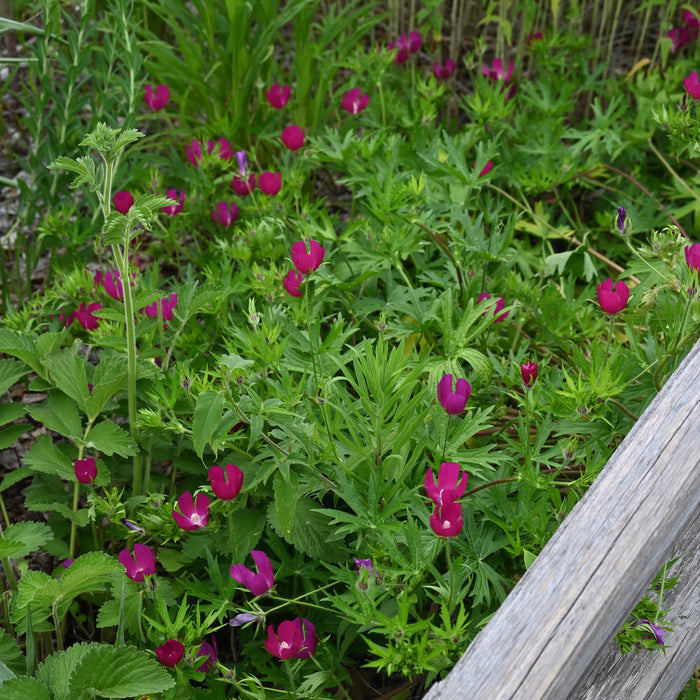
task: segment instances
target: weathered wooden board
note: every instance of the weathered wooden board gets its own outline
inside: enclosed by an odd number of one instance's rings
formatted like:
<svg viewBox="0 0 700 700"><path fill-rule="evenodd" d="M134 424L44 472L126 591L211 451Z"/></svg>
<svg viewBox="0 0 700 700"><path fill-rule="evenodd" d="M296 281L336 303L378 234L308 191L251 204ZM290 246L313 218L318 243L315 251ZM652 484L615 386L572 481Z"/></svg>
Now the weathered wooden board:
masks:
<svg viewBox="0 0 700 700"><path fill-rule="evenodd" d="M662 608L670 610L665 619L674 628L672 632L666 632L664 638L667 647L666 656L658 652L650 653L643 651L636 655L630 654L622 657L614 640L608 643L593 665L586 673L571 700L599 700L603 698L632 698L636 700L674 700L700 663L700 514L691 524L668 558L680 558L668 571L669 575L679 577L679 583L674 589L664 594Z"/></svg>
<svg viewBox="0 0 700 700"><path fill-rule="evenodd" d="M478 635L447 678L432 687L424 699L468 698L472 700L540 699L561 700L571 698L598 657L665 562L672 557L674 546L700 514L700 344L698 342L620 445L592 487L579 502L485 628ZM612 694L606 697L638 697Z"/></svg>

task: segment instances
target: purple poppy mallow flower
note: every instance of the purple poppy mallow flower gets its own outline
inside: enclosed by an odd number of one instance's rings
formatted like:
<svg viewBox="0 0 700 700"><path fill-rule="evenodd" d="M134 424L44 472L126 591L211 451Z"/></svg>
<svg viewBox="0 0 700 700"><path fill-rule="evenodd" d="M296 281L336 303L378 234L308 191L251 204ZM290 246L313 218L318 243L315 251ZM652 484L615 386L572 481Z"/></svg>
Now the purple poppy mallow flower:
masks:
<svg viewBox="0 0 700 700"><path fill-rule="evenodd" d="M146 576L151 576L155 573L156 561L156 556L151 548L140 543L135 543L133 549L133 556L129 546L122 550L118 556L119 562L125 567L127 577L136 582L143 582Z"/></svg>
<svg viewBox="0 0 700 700"><path fill-rule="evenodd" d="M468 481L468 475L466 471L460 476L461 467L458 463L450 462L444 462L439 466L437 484L431 467L429 468L424 479L424 486L429 497L438 507L448 502L455 502L463 495L466 489Z"/></svg>
<svg viewBox="0 0 700 700"><path fill-rule="evenodd" d="M350 113L356 115L363 111L368 106L370 99L368 95L364 93L361 94L359 88L355 88L344 92L342 98L342 105L345 110Z"/></svg>
<svg viewBox="0 0 700 700"><path fill-rule="evenodd" d="M503 61L499 58L494 58L490 67L486 64L482 64L482 73L494 81L503 81L504 83L508 83L512 75L514 68L513 60L509 61L508 67L504 69Z"/></svg>
<svg viewBox="0 0 700 700"><path fill-rule="evenodd" d="M64 569L68 569L73 562L74 560L69 558L65 558L61 563L61 565Z"/></svg>
<svg viewBox="0 0 700 700"><path fill-rule="evenodd" d="M239 214L239 207L233 202L219 201L211 211L211 215L213 220L220 225L226 227L232 226L238 218Z"/></svg>
<svg viewBox="0 0 700 700"><path fill-rule="evenodd" d="M94 302L87 305L84 301L78 308L69 315L63 313L59 314L59 320L63 321L65 318L65 328L69 327L75 319L87 330L94 330L99 327L99 323L102 319L93 313L103 307L100 302Z"/></svg>
<svg viewBox="0 0 700 700"><path fill-rule="evenodd" d="M694 243L688 246L685 246L684 251L687 265L691 271L700 272L700 243Z"/></svg>
<svg viewBox="0 0 700 700"><path fill-rule="evenodd" d="M154 302L143 308L143 311L147 317L159 317L159 312L163 320L167 322L173 320L173 311L177 304L178 298L176 293L172 292L165 298L160 300L160 302Z"/></svg>
<svg viewBox="0 0 700 700"><path fill-rule="evenodd" d="M305 138L305 130L297 125L291 125L282 130L281 135L281 139L283 143L289 150L294 151L301 149L303 147Z"/></svg>
<svg viewBox="0 0 700 700"><path fill-rule="evenodd" d="M360 573L364 570L368 570L371 573L373 573L374 569L373 563L371 559L361 559L356 557L352 557L357 567L358 573Z"/></svg>
<svg viewBox="0 0 700 700"><path fill-rule="evenodd" d="M223 138L216 139L211 139L207 141L207 151L210 155L214 154L218 155L219 160L231 160L234 156L234 152L227 138ZM201 164L203 156L202 147L201 143L195 139L185 148L187 158L193 165L198 166Z"/></svg>
<svg viewBox="0 0 700 700"><path fill-rule="evenodd" d="M698 71L691 73L687 78L683 78L683 83L688 94L695 100L700 100L700 81L698 75Z"/></svg>
<svg viewBox="0 0 700 700"><path fill-rule="evenodd" d="M288 620L279 624L276 634L273 625L268 626L268 638L263 646L274 656L282 660L293 658L309 658L315 653L317 642L315 627L307 620L298 617L294 620Z"/></svg>
<svg viewBox="0 0 700 700"><path fill-rule="evenodd" d="M232 578L246 587L257 597L268 593L274 585L274 572L270 559L264 552L257 550L250 550L250 553L256 565L258 573L254 574L249 568L241 564L233 564L230 569L230 574Z"/></svg>
<svg viewBox="0 0 700 700"><path fill-rule="evenodd" d="M121 280L119 271L109 271L103 274L101 271L97 271L95 277L95 284L101 284L105 292L112 298L118 301L123 300L123 285Z"/></svg>
<svg viewBox="0 0 700 700"><path fill-rule="evenodd" d="M183 209L186 197L185 192L174 189L167 189L166 195L168 198L179 203L172 205L167 205L161 208L164 214L172 217L180 213Z"/></svg>
<svg viewBox="0 0 700 700"><path fill-rule="evenodd" d="M283 279L283 285L288 294L294 297L302 297L303 293L301 289L301 285L304 279L304 275L296 270L289 270L287 274Z"/></svg>
<svg viewBox="0 0 700 700"><path fill-rule="evenodd" d="M200 672L208 673L216 668L217 658L217 646L215 637L212 634L211 639L211 644L205 640L200 644L196 657L198 659L201 657L206 657L206 659L196 670Z"/></svg>
<svg viewBox="0 0 700 700"><path fill-rule="evenodd" d="M245 151L237 151L235 154L240 174L242 178L245 178L247 171L247 157Z"/></svg>
<svg viewBox="0 0 700 700"><path fill-rule="evenodd" d="M299 272L305 275L317 269L323 261L325 254L325 247L322 247L316 240L310 240L308 244L304 241L297 241L292 245L291 254L293 264Z"/></svg>
<svg viewBox="0 0 700 700"><path fill-rule="evenodd" d="M258 188L264 193L270 196L276 195L281 190L281 172L277 170L277 173L269 172L264 172L258 175Z"/></svg>
<svg viewBox="0 0 700 700"><path fill-rule="evenodd" d="M617 223L617 227L620 234L624 236L629 228L629 224L626 213L626 210L624 206L618 207Z"/></svg>
<svg viewBox="0 0 700 700"><path fill-rule="evenodd" d="M156 85L155 94L151 84L146 84L144 88L145 92L144 96L144 100L149 107L154 111L159 111L166 107L170 98L170 91L168 87L164 85Z"/></svg>
<svg viewBox="0 0 700 700"><path fill-rule="evenodd" d="M232 627L238 627L247 624L251 622L261 620L260 616L252 613L239 613L229 620L228 624Z"/></svg>
<svg viewBox="0 0 700 700"><path fill-rule="evenodd" d="M646 630L650 632L653 636L657 644L664 646L663 635L664 631L662 627L656 624L645 618L638 621L636 626ZM649 639L652 637L644 637Z"/></svg>
<svg viewBox="0 0 700 700"><path fill-rule="evenodd" d="M438 62L434 62L432 67L433 73L436 78L440 80L445 80L449 78L453 73L456 67L455 62L451 59L446 59L443 66Z"/></svg>
<svg viewBox="0 0 700 700"><path fill-rule="evenodd" d="M434 512L430 517L430 525L436 535L447 538L456 536L463 530L463 520L462 509L460 504L448 501L440 505L436 505Z"/></svg>
<svg viewBox="0 0 700 700"><path fill-rule="evenodd" d="M87 485L91 485L95 480L97 476L97 470L95 460L94 458L87 458L85 459L76 460L74 466L74 472L77 480L80 484Z"/></svg>
<svg viewBox="0 0 700 700"><path fill-rule="evenodd" d="M230 184L238 196L245 196L253 192L256 186L256 175L252 172L247 179L236 174Z"/></svg>
<svg viewBox="0 0 700 700"><path fill-rule="evenodd" d="M141 534L145 534L145 529L134 523L126 518L120 518L120 522L128 529L132 531L137 532Z"/></svg>
<svg viewBox="0 0 700 700"><path fill-rule="evenodd" d="M615 284L611 278L597 285L597 297L601 308L606 314L613 315L617 314L625 308L628 302L630 293L629 287L623 282L619 281Z"/></svg>
<svg viewBox="0 0 700 700"><path fill-rule="evenodd" d="M492 170L493 166L493 161L489 160L484 167L480 172L478 176L479 178L483 177L489 173ZM472 167L476 167L476 162L474 162Z"/></svg>
<svg viewBox="0 0 700 700"><path fill-rule="evenodd" d="M196 504L190 491L186 491L178 498L178 504L179 512L173 508L172 516L180 528L187 530L193 530L200 529L206 526L208 522L209 513L210 499L203 493L198 493L196 499Z"/></svg>
<svg viewBox="0 0 700 700"><path fill-rule="evenodd" d="M271 107L275 109L282 109L287 103L291 94L291 88L288 86L282 86L275 82L265 93L266 98Z"/></svg>
<svg viewBox="0 0 700 700"><path fill-rule="evenodd" d="M208 471L208 477L214 493L216 497L222 500L231 500L235 498L241 490L243 483L243 473L235 464L227 464L225 468L217 465L210 467Z"/></svg>
<svg viewBox="0 0 700 700"><path fill-rule="evenodd" d="M124 215L127 214L134 202L134 198L131 192L127 191L117 191L113 197L113 204L116 211Z"/></svg>
<svg viewBox="0 0 700 700"><path fill-rule="evenodd" d="M453 374L445 374L438 383L437 392L438 399L443 408L449 413L453 415L457 415L463 412L471 393L471 386L466 379L461 378L457 378L455 387L453 391Z"/></svg>
<svg viewBox="0 0 700 700"><path fill-rule="evenodd" d="M535 382L538 375L539 367L537 363L530 361L521 365L521 376L522 382L525 387L531 387Z"/></svg>
<svg viewBox="0 0 700 700"><path fill-rule="evenodd" d="M493 314L496 322L501 322L509 315L509 311L507 311L498 315L500 311L504 308L505 302L501 296L497 296L495 306L493 310ZM483 292L478 296L477 304L479 304L485 300L489 300L492 296L487 292ZM485 310L482 315L487 316L489 312Z"/></svg>
<svg viewBox="0 0 700 700"><path fill-rule="evenodd" d="M165 666L171 668L175 667L181 660L184 654L184 644L177 640L168 640L161 646L154 649L157 657L160 663Z"/></svg>

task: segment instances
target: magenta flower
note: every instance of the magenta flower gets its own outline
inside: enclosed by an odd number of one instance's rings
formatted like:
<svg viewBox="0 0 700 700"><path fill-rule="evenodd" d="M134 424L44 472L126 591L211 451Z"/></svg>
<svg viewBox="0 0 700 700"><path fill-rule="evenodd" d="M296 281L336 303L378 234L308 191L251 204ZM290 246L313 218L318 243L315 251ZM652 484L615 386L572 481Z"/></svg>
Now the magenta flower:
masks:
<svg viewBox="0 0 700 700"><path fill-rule="evenodd" d="M527 387L534 385L537 378L539 369L538 364L530 361L521 365L521 376L523 384Z"/></svg>
<svg viewBox="0 0 700 700"><path fill-rule="evenodd" d="M215 637L212 634L211 638L212 642L211 644L206 641L202 641L198 650L196 658L207 656L206 660L196 669L199 672L208 673L216 668L217 656L217 646Z"/></svg>
<svg viewBox="0 0 700 700"><path fill-rule="evenodd" d="M270 106L276 109L282 109L287 103L291 94L291 88L288 86L282 86L276 83L271 86L269 90L265 91L265 95Z"/></svg>
<svg viewBox="0 0 700 700"><path fill-rule="evenodd" d="M209 154L218 153L219 160L228 160L234 158L234 153L227 138L220 138L217 140L207 140L207 150ZM193 140L190 144L185 147L187 159L194 165L198 167L202 160L202 146L198 140Z"/></svg>
<svg viewBox="0 0 700 700"><path fill-rule="evenodd" d="M388 48L393 49L398 49L394 59L395 62L400 63L404 63L408 58L409 53L413 54L419 51L422 47L422 35L418 32L412 31L409 36L402 34L397 42L388 42Z"/></svg>
<svg viewBox="0 0 700 700"><path fill-rule="evenodd" d="M232 225L237 219L239 215L239 210L236 204L232 202L229 203L222 201L216 203L216 208L211 210L211 215L214 221L222 226L227 227Z"/></svg>
<svg viewBox="0 0 700 700"><path fill-rule="evenodd" d="M315 627L307 620L298 617L294 620L281 622L275 635L273 625L268 626L268 638L264 644L265 648L274 656L282 660L293 658L309 658L315 653L317 642Z"/></svg>
<svg viewBox="0 0 700 700"><path fill-rule="evenodd" d="M687 264L691 271L695 270L696 272L700 272L700 243L694 243L689 246L685 246L684 250Z"/></svg>
<svg viewBox="0 0 700 700"><path fill-rule="evenodd" d="M501 296L497 296L496 301L495 308L493 309L493 313L496 322L501 322L509 315L508 311L501 314L497 315L505 306L505 302ZM487 300L491 298L490 294L487 292L482 292L478 298L477 304L481 303L483 300ZM486 311L481 315L486 316L490 312Z"/></svg>
<svg viewBox="0 0 700 700"><path fill-rule="evenodd" d="M59 314L59 320L63 321L65 318L65 328L69 327L75 319L87 330L94 330L98 328L101 318L94 315L94 311L101 309L102 305L98 302L94 302L87 305L83 302L78 309L74 311L69 315L62 313Z"/></svg>
<svg viewBox="0 0 700 700"><path fill-rule="evenodd" d="M460 480L460 464L452 462L445 462L440 465L438 476L437 484L436 484L432 468L429 468L424 479L424 486L429 497L438 506L457 501L464 493L466 489L468 480L468 475L466 471L462 473Z"/></svg>
<svg viewBox="0 0 700 700"><path fill-rule="evenodd" d="M290 270L283 279L283 284L287 292L294 297L302 297L303 293L300 288L303 281L304 277L301 273L294 270Z"/></svg>
<svg viewBox="0 0 700 700"><path fill-rule="evenodd" d="M154 650L159 661L163 665L170 668L174 667L179 663L183 656L184 652L184 645L179 640L168 640L160 647L156 647Z"/></svg>
<svg viewBox="0 0 700 700"><path fill-rule="evenodd" d="M146 84L145 87L144 101L154 112L163 109L168 104L170 96L170 91L168 87L164 85L158 85L154 94L151 84Z"/></svg>
<svg viewBox="0 0 700 700"><path fill-rule="evenodd" d="M456 379L456 386L454 391L452 390L453 382L453 374L447 374L442 377L438 384L437 393L439 401L443 408L449 413L453 415L457 415L463 412L471 393L471 387L466 379L460 378Z"/></svg>
<svg viewBox="0 0 700 700"><path fill-rule="evenodd" d="M133 555L128 547L122 550L118 557L121 564L125 567L127 577L136 582L143 582L145 577L155 574L156 560L156 556L151 548L140 543L135 543L133 549Z"/></svg>
<svg viewBox="0 0 700 700"><path fill-rule="evenodd" d="M451 59L447 59L442 67L439 62L434 62L432 67L433 73L437 79L444 80L450 77L453 73L455 69L455 62Z"/></svg>
<svg viewBox="0 0 700 700"><path fill-rule="evenodd" d="M266 194L272 196L277 194L281 188L281 174L278 170L277 174L270 172L263 172L258 177L258 188Z"/></svg>
<svg viewBox="0 0 700 700"><path fill-rule="evenodd" d="M231 186L239 196L246 196L255 190L256 182L256 178L255 174L250 174L247 181L242 177L238 175L234 176Z"/></svg>
<svg viewBox="0 0 700 700"><path fill-rule="evenodd" d="M512 60L508 63L508 68L504 70L503 62L501 58L497 58L492 61L490 69L487 64L482 65L482 73L486 76L495 81L502 81L506 83L510 80L514 68L514 64Z"/></svg>
<svg viewBox="0 0 700 700"><path fill-rule="evenodd" d="M186 491L178 498L178 505L180 512L173 510L172 515L179 527L185 530L194 530L202 528L207 525L209 513L210 499L203 493L197 493L196 506L190 491Z"/></svg>
<svg viewBox="0 0 700 700"><path fill-rule="evenodd" d="M269 558L264 552L256 550L250 550L250 553L255 563L259 573L255 574L247 567L241 564L233 564L230 569L230 574L232 578L246 587L257 597L265 594L271 590L274 585L274 572Z"/></svg>
<svg viewBox="0 0 700 700"><path fill-rule="evenodd" d="M625 283L620 281L614 284L612 278L609 278L603 282L597 285L597 292L598 300L602 310L606 313L613 315L618 313L626 307L628 301L630 292L628 287Z"/></svg>
<svg viewBox="0 0 700 700"><path fill-rule="evenodd" d="M228 464L224 468L217 465L210 467L208 471L208 477L215 496L222 500L231 500L235 498L241 490L243 483L243 473L236 465Z"/></svg>
<svg viewBox="0 0 700 700"><path fill-rule="evenodd" d="M453 537L459 534L463 527L463 522L462 509L460 504L448 501L441 505L437 505L433 513L430 517L430 525L436 535L443 537Z"/></svg>
<svg viewBox="0 0 700 700"><path fill-rule="evenodd" d="M528 47L531 47L534 42L543 40L543 36L542 32L537 32L529 35L527 40L526 43Z"/></svg>
<svg viewBox="0 0 700 700"><path fill-rule="evenodd" d="M97 470L94 458L85 458L87 459L76 460L74 467L74 472L78 482L84 485L88 485L93 483L97 476Z"/></svg>
<svg viewBox="0 0 700 700"><path fill-rule="evenodd" d="M166 193L167 197L172 200L178 202L178 204L165 206L160 209L168 216L174 216L180 213L183 209L186 197L184 192L173 189L169 189Z"/></svg>
<svg viewBox="0 0 700 700"><path fill-rule="evenodd" d="M127 214L134 202L134 196L128 191L119 191L114 194L113 199L114 208L121 214Z"/></svg>
<svg viewBox="0 0 700 700"><path fill-rule="evenodd" d="M493 161L489 160L479 174L479 178L483 177L491 171L493 167ZM476 162L474 162L472 167L476 167Z"/></svg>
<svg viewBox="0 0 700 700"><path fill-rule="evenodd" d="M173 310L177 304L178 298L176 293L171 293L165 298L160 300L160 305L157 301L142 308L147 317L158 317L160 307L160 315L164 321L171 321L173 318Z"/></svg>
<svg viewBox="0 0 700 700"><path fill-rule="evenodd" d="M123 286L120 277L120 271L109 271L103 274L100 270L96 271L94 281L96 286L101 284L102 287L109 296L118 301L122 300L123 296Z"/></svg>
<svg viewBox="0 0 700 700"><path fill-rule="evenodd" d="M691 73L688 77L683 79L684 86L688 94L695 100L700 99L700 82L698 76L698 71L694 71L696 72Z"/></svg>
<svg viewBox="0 0 700 700"><path fill-rule="evenodd" d="M305 133L304 129L295 125L291 125L282 130L281 135L281 139L284 145L290 150L295 151L300 149L304 146Z"/></svg>
<svg viewBox="0 0 700 700"><path fill-rule="evenodd" d="M354 88L343 93L342 101L342 105L345 110L352 114L357 114L364 110L369 105L369 96L366 94L360 94L359 88Z"/></svg>
<svg viewBox="0 0 700 700"><path fill-rule="evenodd" d="M322 247L316 240L310 240L308 246L308 251L306 241L297 241L292 245L291 254L292 260L294 265L298 271L305 275L317 269L323 261L325 254L325 247Z"/></svg>

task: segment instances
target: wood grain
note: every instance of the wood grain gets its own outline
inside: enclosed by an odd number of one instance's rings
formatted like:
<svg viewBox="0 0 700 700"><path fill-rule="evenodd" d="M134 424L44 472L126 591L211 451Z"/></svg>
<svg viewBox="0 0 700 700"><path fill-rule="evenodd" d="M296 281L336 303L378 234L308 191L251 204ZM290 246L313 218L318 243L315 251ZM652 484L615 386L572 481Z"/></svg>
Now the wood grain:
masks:
<svg viewBox="0 0 700 700"><path fill-rule="evenodd" d="M498 610L488 625L480 632L447 678L432 687L424 699L468 698L474 700L538 699L560 700L571 698L662 565L673 556L674 546L700 514L700 341L644 412L596 480ZM590 697L645 697L615 694Z"/></svg>

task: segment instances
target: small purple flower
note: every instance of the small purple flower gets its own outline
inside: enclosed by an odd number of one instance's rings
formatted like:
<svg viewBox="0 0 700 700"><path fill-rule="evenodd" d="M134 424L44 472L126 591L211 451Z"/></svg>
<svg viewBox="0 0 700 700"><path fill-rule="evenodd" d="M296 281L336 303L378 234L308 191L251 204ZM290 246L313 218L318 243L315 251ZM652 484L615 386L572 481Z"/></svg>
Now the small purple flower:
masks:
<svg viewBox="0 0 700 700"><path fill-rule="evenodd" d="M183 209L186 197L184 192L173 189L169 189L166 193L167 197L172 200L178 202L178 204L165 206L160 209L168 216L174 216L180 213Z"/></svg>
<svg viewBox="0 0 700 700"><path fill-rule="evenodd" d="M247 567L241 564L232 565L230 569L230 574L232 578L248 588L256 597L263 595L271 590L274 585L274 573L272 565L269 558L264 552L256 550L250 550L250 553L255 563L259 573L255 574Z"/></svg>
<svg viewBox="0 0 700 700"><path fill-rule="evenodd" d="M276 195L281 190L281 172L277 170L277 173L269 172L263 172L258 177L258 186L262 192L270 196Z"/></svg>
<svg viewBox="0 0 700 700"><path fill-rule="evenodd" d="M355 563L357 567L358 573L360 573L364 570L368 570L372 574L374 570L373 563L371 559L361 559L353 557Z"/></svg>
<svg viewBox="0 0 700 700"><path fill-rule="evenodd" d="M199 672L208 673L216 668L217 658L217 646L215 638L213 634L211 637L212 643L210 644L206 641L202 641L196 656L197 658L207 656L206 660L196 669Z"/></svg>
<svg viewBox="0 0 700 700"><path fill-rule="evenodd" d="M496 296L496 302L494 310L493 308L493 313L496 322L501 322L509 315L508 311L498 315L500 311L504 308L505 304L504 300L501 296ZM491 295L487 292L483 292L478 296L477 304L481 303L482 301L490 299ZM487 316L488 312L486 311L481 315Z"/></svg>
<svg viewBox="0 0 700 700"><path fill-rule="evenodd" d="M468 475L466 471L462 473L460 480L460 464L452 462L446 462L441 464L438 473L437 484L431 467L429 468L424 479L424 486L429 497L437 506L441 506L447 503L457 501L464 493L466 489L468 481Z"/></svg>
<svg viewBox="0 0 700 700"><path fill-rule="evenodd" d="M289 270L287 274L283 279L283 285L289 294L294 297L302 297L303 293L301 290L301 285L304 278L303 274L295 270Z"/></svg>
<svg viewBox="0 0 700 700"><path fill-rule="evenodd" d="M151 548L140 543L135 543L133 549L133 555L128 547L121 551L118 557L121 564L125 567L127 576L132 580L136 582L143 582L145 577L155 574L156 560L156 556Z"/></svg>
<svg viewBox="0 0 700 700"><path fill-rule="evenodd" d="M343 93L342 100L342 105L345 110L354 115L358 114L368 106L370 99L368 95L364 93L361 94L359 88L354 88Z"/></svg>
<svg viewBox="0 0 700 700"><path fill-rule="evenodd" d="M450 77L453 73L455 69L455 62L451 59L447 59L442 67L439 62L433 62L433 73L437 79L444 80Z"/></svg>
<svg viewBox="0 0 700 700"><path fill-rule="evenodd" d="M134 198L130 191L119 191L114 194L113 199L114 208L121 214L127 214L134 202Z"/></svg>
<svg viewBox="0 0 700 700"><path fill-rule="evenodd" d="M246 612L238 614L229 620L229 625L233 627L238 627L253 621L259 620L261 618L259 616L252 613L244 613Z"/></svg>
<svg viewBox="0 0 700 700"><path fill-rule="evenodd" d="M183 656L184 652L184 645L179 640L168 640L160 647L156 647L154 650L160 663L167 667L173 668L179 663Z"/></svg>
<svg viewBox="0 0 700 700"><path fill-rule="evenodd" d="M84 485L89 485L93 483L97 476L97 472L95 460L93 457L75 461L74 467L74 471L77 481Z"/></svg>
<svg viewBox="0 0 700 700"><path fill-rule="evenodd" d="M620 234L624 236L628 227L626 215L626 210L624 206L620 206L618 209L617 226Z"/></svg>
<svg viewBox="0 0 700 700"><path fill-rule="evenodd" d="M663 632L664 632L663 628L653 623L649 620L645 618L640 620L636 626L646 630L653 634L655 640L657 644L663 646ZM649 639L652 637L645 637L645 639Z"/></svg>
<svg viewBox="0 0 700 700"><path fill-rule="evenodd" d="M291 88L288 86L282 86L276 82L265 93L266 98L271 107L275 109L281 109L285 106L289 99L291 94Z"/></svg>
<svg viewBox="0 0 700 700"><path fill-rule="evenodd" d="M700 243L694 243L688 246L685 246L684 250L685 254L686 262L691 271L700 272Z"/></svg>
<svg viewBox="0 0 700 700"><path fill-rule="evenodd" d="M228 203L228 202L221 201L216 204L216 208L211 210L211 215L214 221L222 226L227 227L231 226L237 219L239 215L239 210L236 204L232 202Z"/></svg>
<svg viewBox="0 0 700 700"><path fill-rule="evenodd" d="M299 272L305 275L317 269L323 261L325 254L325 247L322 247L319 242L312 240L308 242L308 249L306 241L297 241L292 246L291 252L292 262Z"/></svg>
<svg viewBox="0 0 700 700"><path fill-rule="evenodd" d="M443 537L453 537L458 535L461 531L463 527L463 518L461 505L457 503L447 501L441 505L436 505L434 512L430 517L430 525L436 535Z"/></svg>
<svg viewBox="0 0 700 700"><path fill-rule="evenodd" d="M170 97L170 91L168 87L164 85L157 85L154 94L152 84L146 84L144 90L145 88L144 100L149 107L154 111L158 111L164 108L168 104Z"/></svg>
<svg viewBox="0 0 700 700"><path fill-rule="evenodd" d="M240 174L242 178L245 178L247 170L247 159L245 151L236 151L236 158Z"/></svg>
<svg viewBox="0 0 700 700"><path fill-rule="evenodd" d="M438 384L437 393L439 401L443 408L449 413L453 415L457 415L463 412L471 393L471 386L466 379L460 378L456 379L456 385L454 391L452 390L453 384L453 374L447 374L442 377Z"/></svg>
<svg viewBox="0 0 700 700"><path fill-rule="evenodd" d="M521 375L522 381L525 387L533 386L537 378L539 369L538 364L530 361L521 365Z"/></svg>

